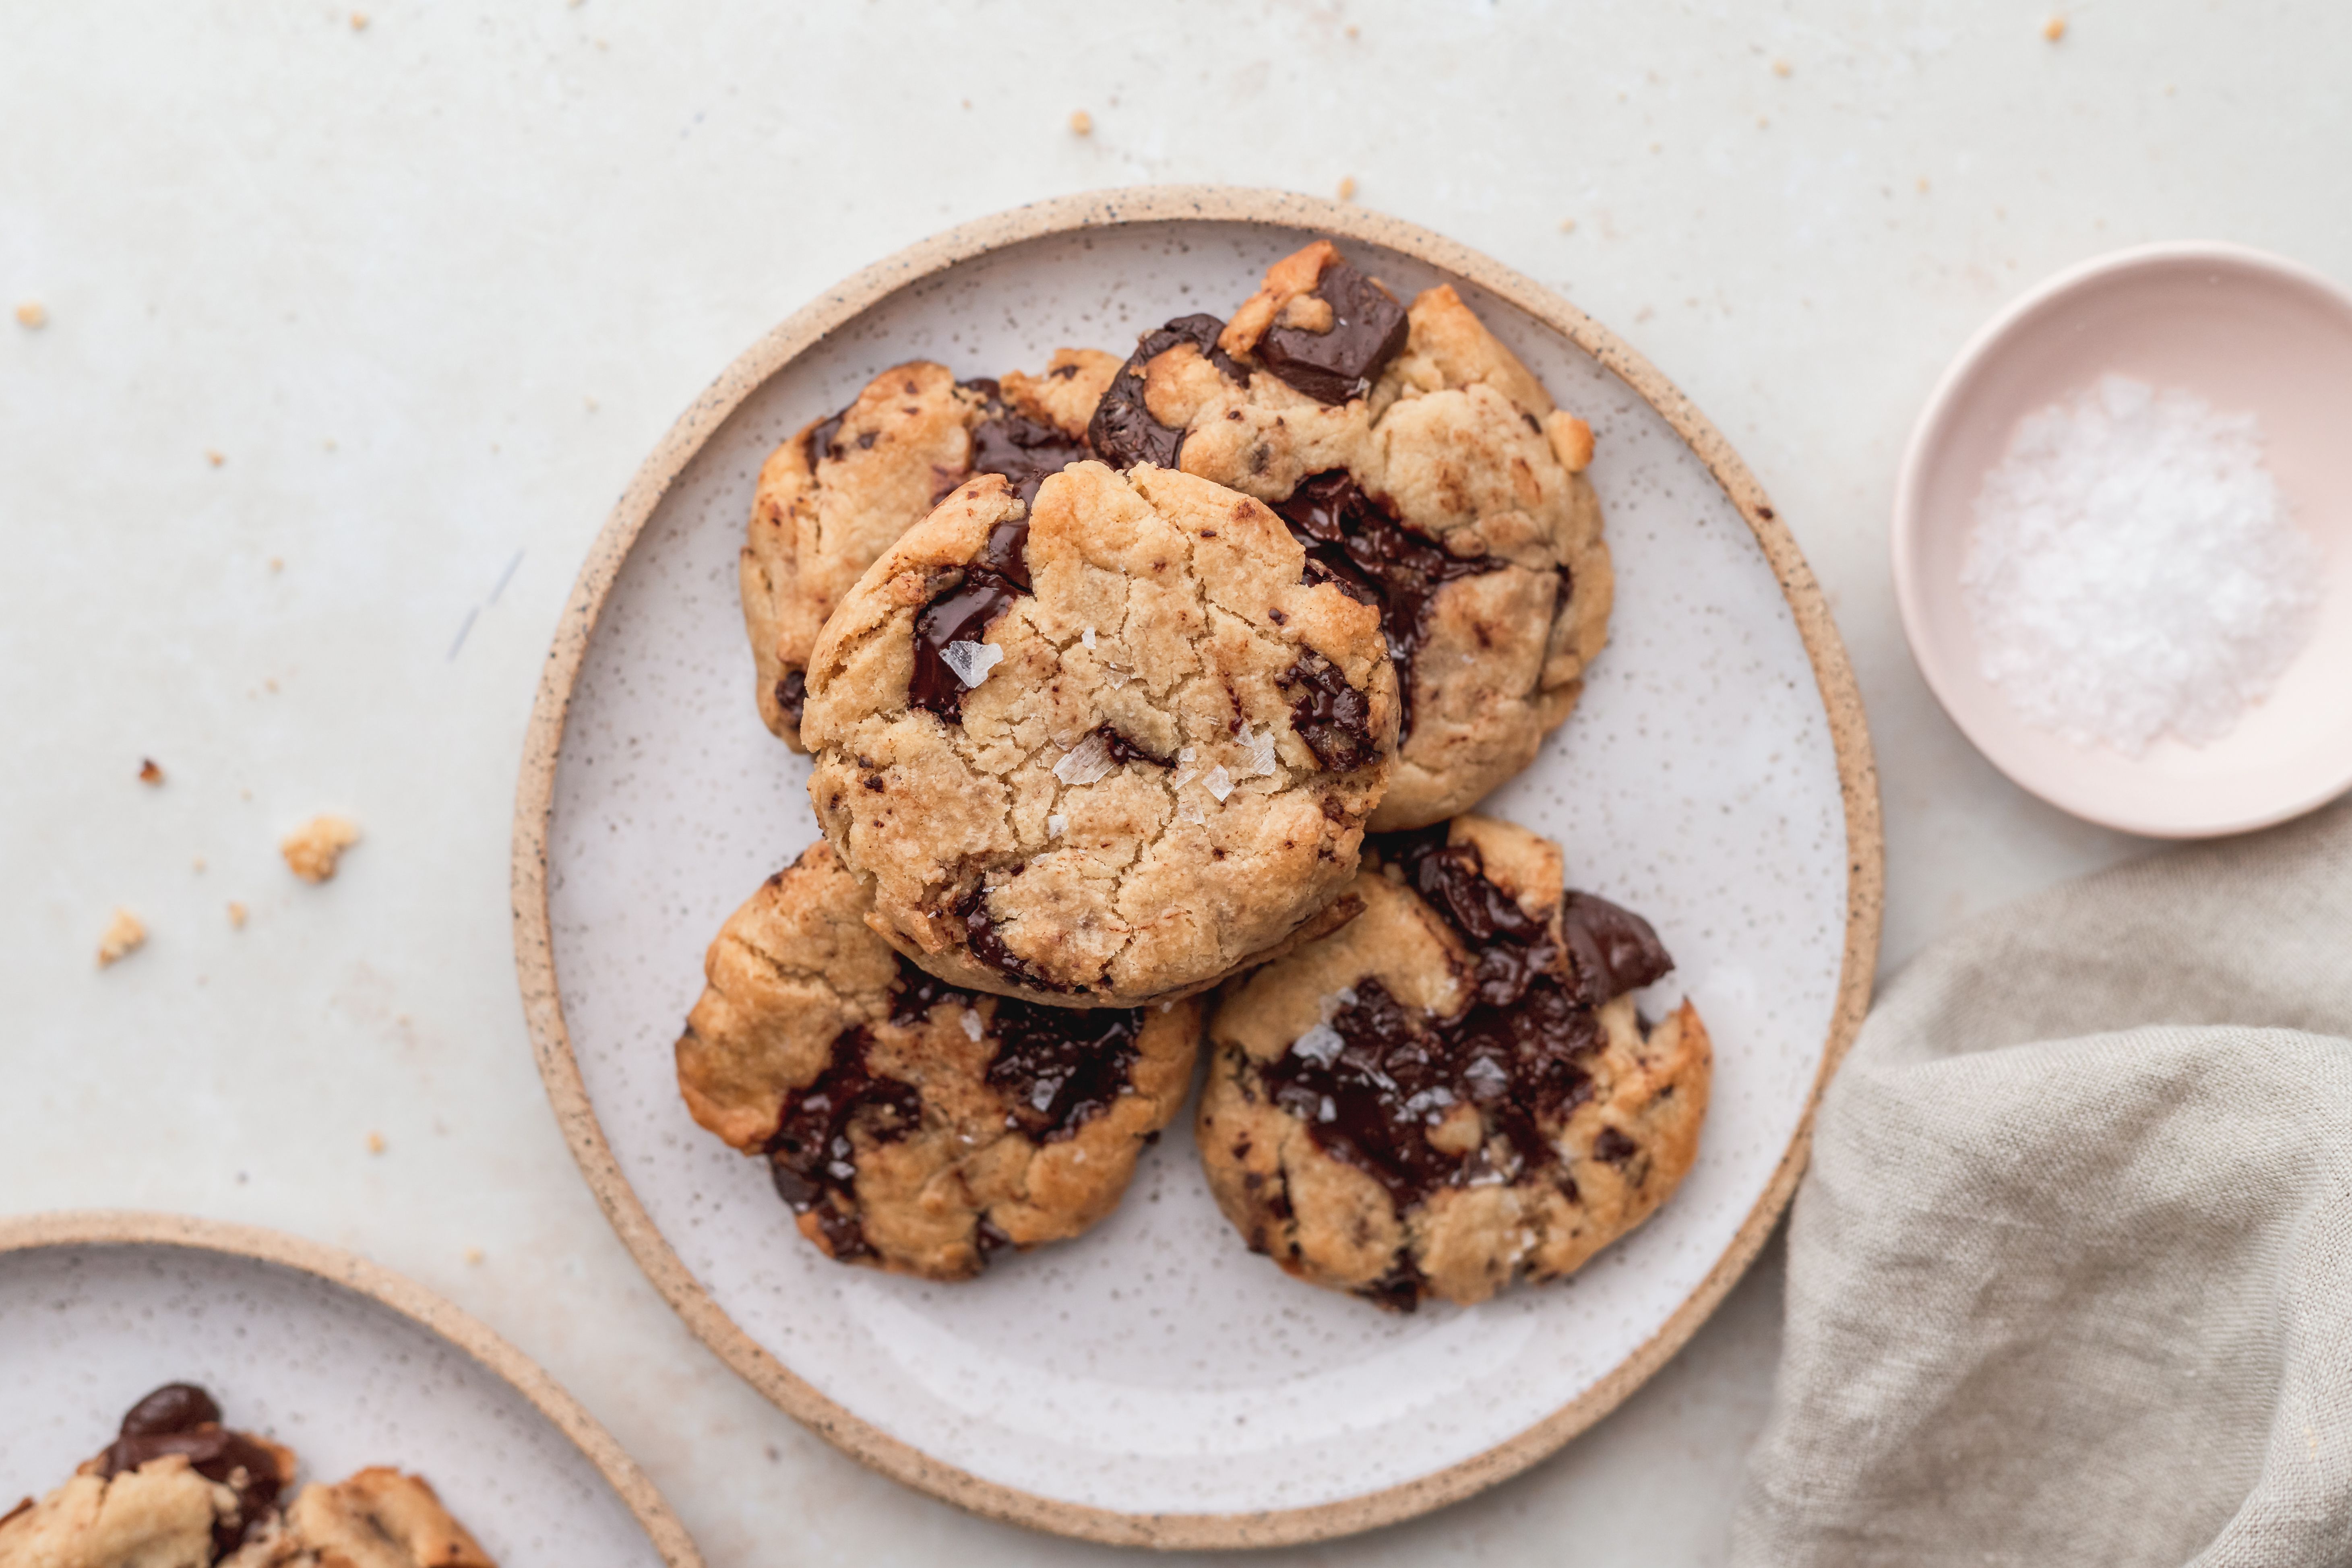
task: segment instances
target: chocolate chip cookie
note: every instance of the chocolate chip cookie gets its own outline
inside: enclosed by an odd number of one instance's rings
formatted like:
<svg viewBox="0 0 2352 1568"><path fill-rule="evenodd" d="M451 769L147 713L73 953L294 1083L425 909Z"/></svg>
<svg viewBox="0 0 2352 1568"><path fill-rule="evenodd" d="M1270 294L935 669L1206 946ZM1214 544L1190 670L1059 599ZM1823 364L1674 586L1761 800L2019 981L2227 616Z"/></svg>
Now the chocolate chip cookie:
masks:
<svg viewBox="0 0 2352 1568"><path fill-rule="evenodd" d="M369 1468L335 1486L310 1485L281 1511L278 1500L294 1479L298 1464L294 1451L261 1436L228 1428L212 1394L193 1384L172 1384L150 1392L124 1415L114 1440L63 1486L37 1501L28 1498L0 1518L0 1563L35 1568L494 1568L477 1542L442 1507L428 1484L392 1469Z"/></svg>
<svg viewBox="0 0 2352 1568"><path fill-rule="evenodd" d="M1408 309L1321 240L1271 267L1260 289L1224 323L1207 314L1181 318L1146 336L1112 380L1090 424L1090 441L1107 462L1171 465L1268 501L1306 550L1309 581L1328 581L1378 608L1404 691L1399 767L1371 825L1377 832L1423 826L1460 812L1526 766L1575 704L1585 668L1604 643L1613 584L1597 499L1582 475L1593 450L1590 426L1558 408L1538 381L1445 285L1422 292Z"/></svg>
<svg viewBox="0 0 2352 1568"><path fill-rule="evenodd" d="M1088 453L1085 430L1118 361L1097 351L1063 349L1055 354L1045 374L959 382L940 364L913 361L878 374L848 407L804 427L776 448L762 466L740 565L741 597L755 662L759 711L770 729L797 750L807 658L828 615L878 555L975 471L1004 474L1025 499L1045 475Z"/></svg>
<svg viewBox="0 0 2352 1568"><path fill-rule="evenodd" d="M1197 1142L1220 1206L1251 1245L1298 1278L1407 1311L1426 1297L1476 1303L1513 1282L1564 1277L1670 1196L1692 1163L1709 1092L1708 1036L1689 1003L1657 1025L1639 1018L1631 992L1664 975L1672 961L1645 921L1591 895L1565 889L1559 847L1510 824L1468 816L1426 830L1373 838L1355 886L1364 911L1342 930L1260 970L1226 994L1211 1020L1211 1069L1196 1124Z"/></svg>
<svg viewBox="0 0 2352 1568"><path fill-rule="evenodd" d="M676 1049L680 1090L695 1120L737 1150L764 1157L803 1235L834 1258L944 1281L980 1273L995 1250L1074 1237L1109 1213L1126 1188L1140 1150L1175 1116L1189 1088L1202 1017L1194 1001L1083 1012L958 990L907 963L867 927L866 892L822 840L767 883L727 921L706 956L707 986Z"/></svg>
<svg viewBox="0 0 2352 1568"><path fill-rule="evenodd" d="M1001 477L974 478L879 559L830 620L811 658L802 733L816 757L809 791L819 820L847 868L873 891L873 927L925 969L955 985L1065 1006L1133 1006L1201 990L1324 921L1353 871L1364 826L1391 772L1399 698L1376 607L1307 573L1306 552L1275 513L1255 500L1194 476L1146 465L1121 475L1087 460L1045 479L1031 506Z"/></svg>

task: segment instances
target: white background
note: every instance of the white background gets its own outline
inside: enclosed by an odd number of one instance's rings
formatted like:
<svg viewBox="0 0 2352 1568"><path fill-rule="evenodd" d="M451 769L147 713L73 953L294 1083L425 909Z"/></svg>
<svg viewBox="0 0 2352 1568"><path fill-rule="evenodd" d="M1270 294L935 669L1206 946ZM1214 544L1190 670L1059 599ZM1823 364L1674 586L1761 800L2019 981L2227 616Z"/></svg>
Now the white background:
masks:
<svg viewBox="0 0 2352 1568"><path fill-rule="evenodd" d="M0 308L39 300L50 324L0 331L0 1182L5 1206L160 1205L279 1226L352 1247L452 1296L543 1362L646 1464L715 1563L1079 1562L1107 1554L978 1522L867 1475L771 1409L687 1336L612 1237L566 1155L531 1067L512 979L505 866L519 742L549 635L585 546L636 462L688 401L750 340L842 275L947 225L1061 191L1167 179L1335 189L1451 235L1548 282L1627 336L1715 418L1755 468L1827 585L1871 706L1887 808L1890 964L1967 913L2137 848L2023 798L1971 753L1920 685L1894 618L1884 534L1900 443L1938 370L1982 319L2050 269L2145 238L2223 237L2273 248L2349 281L2352 10L2145 1L2071 8L2064 40L2044 41L2042 4L1721 5L833 5L800 9L537 1L493 9L367 1L363 30L342 5L19 4L0 12ZM1718 1556L1739 1458L1763 1416L1778 1332L1777 1264L1769 1258L1679 1361L1562 1458L1464 1508L1299 1562L1705 1562ZM334 884L297 886L274 854L284 828L333 808L368 831ZM118 903L148 921L149 949L100 974L90 952ZM167 770L160 791L134 782L142 755Z"/></svg>

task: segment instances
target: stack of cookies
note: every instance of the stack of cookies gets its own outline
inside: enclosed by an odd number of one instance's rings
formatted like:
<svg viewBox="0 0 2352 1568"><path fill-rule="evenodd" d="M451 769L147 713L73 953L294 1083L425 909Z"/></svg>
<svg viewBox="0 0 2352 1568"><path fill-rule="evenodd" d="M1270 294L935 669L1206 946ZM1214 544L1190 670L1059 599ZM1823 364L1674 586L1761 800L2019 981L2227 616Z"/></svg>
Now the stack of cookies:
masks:
<svg viewBox="0 0 2352 1568"><path fill-rule="evenodd" d="M961 382L937 363L901 364L779 447L761 470L740 572L762 719L813 763L811 798L825 835L726 921L677 1055L681 1090L698 1122L768 1163L805 1237L833 1258L936 1279L970 1279L996 1253L1076 1237L1116 1206L1140 1153L1185 1103L1203 1039L1213 1056L1195 1127L1211 1187L1248 1245L1300 1278L1407 1310L1426 1297L1476 1302L1515 1280L1559 1278L1652 1212L1690 1167L1708 1091L1709 1044L1692 1008L1647 1023L1631 996L1672 967L1655 932L1637 916L1568 886L1558 847L1466 810L1528 764L1570 710L1606 635L1612 585L1598 502L1584 477L1593 437L1445 286L1404 303L1320 240L1276 264L1229 320L1187 315L1145 335L1129 358L1063 349L1042 374Z"/></svg>

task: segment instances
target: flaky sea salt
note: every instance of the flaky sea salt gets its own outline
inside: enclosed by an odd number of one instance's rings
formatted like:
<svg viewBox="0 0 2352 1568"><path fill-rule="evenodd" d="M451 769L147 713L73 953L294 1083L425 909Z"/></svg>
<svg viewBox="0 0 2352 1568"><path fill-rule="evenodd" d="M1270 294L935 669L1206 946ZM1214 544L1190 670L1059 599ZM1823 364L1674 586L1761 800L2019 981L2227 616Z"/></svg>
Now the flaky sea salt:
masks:
<svg viewBox="0 0 2352 1568"><path fill-rule="evenodd" d="M1234 776L1240 778L1272 775L1276 770L1276 736L1271 724L1263 732L1255 732L1248 724L1243 724L1237 738L1250 754L1249 766Z"/></svg>
<svg viewBox="0 0 2352 1568"><path fill-rule="evenodd" d="M1290 1053L1317 1065L1327 1066L1338 1058L1345 1044L1344 1038L1328 1024L1318 1023L1301 1034L1291 1045Z"/></svg>
<svg viewBox="0 0 2352 1568"><path fill-rule="evenodd" d="M985 680L989 673L1005 656L1001 647L971 641L951 641L941 651L941 658L966 688L976 688Z"/></svg>
<svg viewBox="0 0 2352 1568"><path fill-rule="evenodd" d="M1180 789L1198 774L1199 770L1194 765L1197 755L1196 748L1189 745L1181 749L1176 755L1178 766L1171 780L1171 787Z"/></svg>
<svg viewBox="0 0 2352 1568"><path fill-rule="evenodd" d="M1078 744L1057 761L1053 770L1055 777L1067 786L1093 784L1108 775L1117 765L1110 754L1108 744L1099 731L1089 731Z"/></svg>
<svg viewBox="0 0 2352 1568"><path fill-rule="evenodd" d="M966 1008L961 1016L961 1025L968 1038L975 1042L981 1039L984 1032L984 1023L976 1010Z"/></svg>
<svg viewBox="0 0 2352 1568"><path fill-rule="evenodd" d="M1090 651L1097 647L1097 635L1095 626L1089 626L1083 628L1081 640L1083 647Z"/></svg>
<svg viewBox="0 0 2352 1568"><path fill-rule="evenodd" d="M2220 738L2269 691L2312 635L2319 601L2320 551L2293 522L2261 453L2262 435L2252 414L2223 415L2196 396L2111 374L2093 387L2023 418L1978 497L1961 591L1977 635L1981 672L2028 721L2081 744L2105 742L2135 756L2167 731L2194 744Z"/></svg>
<svg viewBox="0 0 2352 1568"><path fill-rule="evenodd" d="M1067 824L1066 816L1062 814L1052 814L1047 817L1046 822L1049 837L1058 837L1066 831Z"/></svg>
<svg viewBox="0 0 2352 1568"><path fill-rule="evenodd" d="M1223 764L1218 764L1210 771L1204 781L1204 785L1221 804L1230 795L1234 786L1231 775Z"/></svg>

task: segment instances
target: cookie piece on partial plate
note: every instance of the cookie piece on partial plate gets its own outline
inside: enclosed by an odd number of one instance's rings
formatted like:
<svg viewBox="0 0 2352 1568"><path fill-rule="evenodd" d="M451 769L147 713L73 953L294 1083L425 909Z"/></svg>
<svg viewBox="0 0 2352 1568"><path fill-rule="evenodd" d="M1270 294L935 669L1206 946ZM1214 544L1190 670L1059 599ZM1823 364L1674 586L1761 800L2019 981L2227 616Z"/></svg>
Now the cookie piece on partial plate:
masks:
<svg viewBox="0 0 2352 1568"><path fill-rule="evenodd" d="M866 926L868 896L822 840L769 881L728 920L706 957L707 986L676 1049L680 1090L695 1121L740 1152L766 1158L803 1236L834 1258L940 1280L967 1279L985 1268L993 1251L1075 1237L1110 1212L1125 1191L1142 1147L1175 1117L1190 1087L1202 1016L1195 1001L1085 1012L960 991L910 965Z"/></svg>
<svg viewBox="0 0 2352 1568"><path fill-rule="evenodd" d="M1063 349L1054 354L1045 374L958 382L944 365L913 361L877 374L846 408L805 426L774 449L761 468L740 564L740 586L755 665L759 710L768 728L797 750L807 658L828 615L877 557L962 481L977 471L1004 474L1025 498L1046 474L1087 455L1086 426L1119 362L1098 351Z"/></svg>
<svg viewBox="0 0 2352 1568"><path fill-rule="evenodd" d="M1596 897L1565 889L1559 848L1514 825L1467 816L1440 826L1373 839L1355 888L1365 910L1344 929L1258 971L1226 994L1211 1020L1209 1076L1196 1122L1196 1140L1219 1205L1251 1245L1298 1278L1408 1311L1427 1297L1475 1304L1517 1280L1557 1279L1642 1221L1673 1193L1693 1163L1709 1093L1712 1048L1689 1002L1658 1024L1641 1019L1630 993L1666 974L1672 962L1646 921Z"/></svg>
<svg viewBox="0 0 2352 1568"><path fill-rule="evenodd" d="M388 1469L369 1468L335 1486L309 1485L282 1511L278 1501L296 1476L297 1456L283 1445L224 1426L220 1407L207 1390L191 1384L172 1384L152 1391L124 1415L113 1441L65 1484L37 1501L28 1498L0 1519L0 1563L14 1568L494 1568L488 1558L422 1479Z"/></svg>
<svg viewBox="0 0 2352 1568"><path fill-rule="evenodd" d="M847 868L873 891L872 927L923 967L954 984L1066 1006L1132 1006L1199 991L1344 913L1330 907L1353 873L1364 824L1389 781L1398 715L1396 683L1375 610L1331 584L1305 581L1306 552L1264 504L1199 478L1146 465L1124 476L1089 460L1044 480L1032 509L999 477L974 478L877 563L830 621L811 659L803 732L816 758L809 789L817 817Z"/></svg>
<svg viewBox="0 0 2352 1568"><path fill-rule="evenodd" d="M1446 286L1429 289L1405 307L1321 240L1269 268L1262 289L1224 324L1207 315L1183 318L1145 339L1113 379L1089 430L1105 461L1171 464L1269 502L1308 552L1308 572L1379 606L1405 695L1398 770L1371 826L1382 832L1423 826L1462 812L1527 765L1575 705L1585 668L1604 644L1614 584L1597 499L1583 474L1593 452L1590 426L1558 408L1539 382Z"/></svg>

